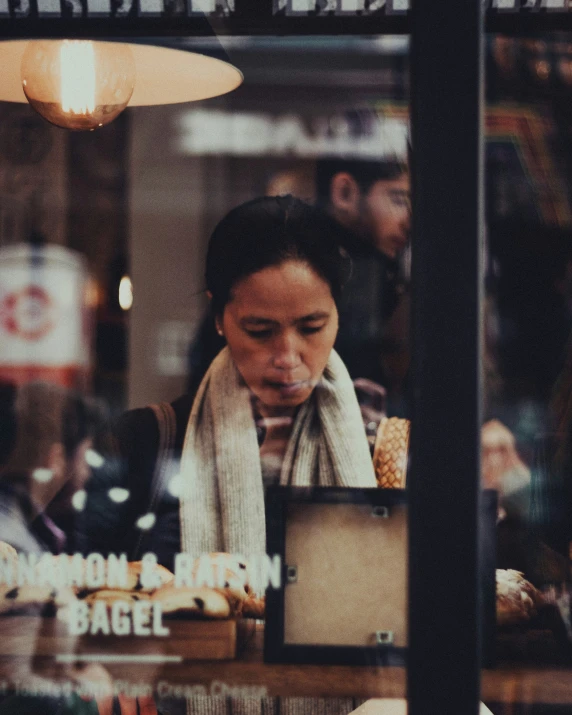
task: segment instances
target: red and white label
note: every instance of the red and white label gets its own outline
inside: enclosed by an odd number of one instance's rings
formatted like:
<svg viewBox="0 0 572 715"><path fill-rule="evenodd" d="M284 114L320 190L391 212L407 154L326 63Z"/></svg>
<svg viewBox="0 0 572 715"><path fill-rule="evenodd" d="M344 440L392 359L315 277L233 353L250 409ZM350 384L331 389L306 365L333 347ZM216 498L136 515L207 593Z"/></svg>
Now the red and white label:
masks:
<svg viewBox="0 0 572 715"><path fill-rule="evenodd" d="M20 337L25 340L34 341L40 339L49 333L54 327L54 306L47 291L43 287L36 285L30 285L20 290L8 293L0 304L0 323L6 332L11 335Z"/></svg>
<svg viewBox="0 0 572 715"><path fill-rule="evenodd" d="M0 250L0 377L20 383L35 379L47 379L64 384L77 383L77 376L89 372L91 352L91 324L86 318L88 310L86 304L86 274L83 261L72 252L62 247L46 246L40 256L32 255L28 247Z"/></svg>

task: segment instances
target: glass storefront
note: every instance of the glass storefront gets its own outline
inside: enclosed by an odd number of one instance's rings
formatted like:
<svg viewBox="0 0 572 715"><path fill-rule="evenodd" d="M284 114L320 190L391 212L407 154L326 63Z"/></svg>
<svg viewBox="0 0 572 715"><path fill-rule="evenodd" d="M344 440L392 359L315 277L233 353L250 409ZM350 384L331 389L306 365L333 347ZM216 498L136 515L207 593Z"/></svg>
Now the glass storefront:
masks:
<svg viewBox="0 0 572 715"><path fill-rule="evenodd" d="M0 713L305 713L374 715L564 713L572 706L570 586L570 308L572 197L568 95L572 88L572 40L568 8L551 2L490 2L482 19L476 0L461 11L452 0L412 9L409 2L243 2L29 3L0 2L0 206Z"/></svg>

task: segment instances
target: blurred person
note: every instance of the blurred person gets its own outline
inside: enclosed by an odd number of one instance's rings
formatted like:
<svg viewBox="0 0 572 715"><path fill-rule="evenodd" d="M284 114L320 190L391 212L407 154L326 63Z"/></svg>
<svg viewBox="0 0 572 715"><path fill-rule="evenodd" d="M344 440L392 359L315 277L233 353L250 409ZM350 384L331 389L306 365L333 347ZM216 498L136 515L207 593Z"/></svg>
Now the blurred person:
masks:
<svg viewBox="0 0 572 715"><path fill-rule="evenodd" d="M530 486L505 499L513 508L499 525L499 559L531 575L532 582L555 582L555 575L562 574L561 580L568 579L567 568L561 569L561 562L566 563L572 538L572 481L569 477L572 463L569 443L572 385L572 351L567 352L566 342L572 327L572 256L569 230L518 221L505 221L492 224L488 230L490 266L487 289L493 328L488 336L488 351L495 356L495 387L488 383L486 393L487 415L498 417L517 436L520 452L531 466Z"/></svg>
<svg viewBox="0 0 572 715"><path fill-rule="evenodd" d="M525 464L518 451L514 434L499 420L491 419L483 425L481 433L482 458L481 471L483 488L497 490L499 497L499 504L497 524L497 568L512 569L523 572L527 579L539 587L550 584L560 584L568 579L568 567L565 558L545 542L535 523L531 519L531 469Z"/></svg>
<svg viewBox="0 0 572 715"><path fill-rule="evenodd" d="M517 450L515 436L503 423L496 419L491 419L482 426L481 433L481 481L483 488L495 490L498 494L498 524L505 523L501 530L501 535L506 528L506 522L526 525L529 517L531 472L527 465L522 460ZM503 556L503 538L499 542L500 561L505 563L508 557Z"/></svg>
<svg viewBox="0 0 572 715"><path fill-rule="evenodd" d="M78 528L78 520L82 518L73 502L74 496L88 489L92 476L103 467L94 465L104 461L99 451L105 444L105 449L100 450L107 455L112 449L107 411L99 401L71 392L67 396L63 419L63 444L66 457L63 485L47 506L46 513L66 535L66 553L74 553L78 551L85 551L85 546L77 536L82 533ZM96 462L90 465L88 458L90 451Z"/></svg>
<svg viewBox="0 0 572 715"><path fill-rule="evenodd" d="M32 382L19 387L4 384L0 387L0 542L10 545L22 554L62 553L73 546L73 509L71 501L73 494L83 489L90 475L85 453L91 446L99 412L93 404L82 396L57 385L45 382ZM84 683L96 675L108 677L99 666L78 669L73 665L60 665L41 657L37 659L33 647L8 663L4 673L13 682L37 683L40 691L60 682ZM37 697L3 693L0 699L0 713L59 715L78 713L96 715L96 703L85 703L78 696L54 697ZM37 639L42 637L43 621L31 618L25 630L28 640L35 633ZM49 514L50 507L54 508L53 520Z"/></svg>
<svg viewBox="0 0 572 715"><path fill-rule="evenodd" d="M56 385L45 382L31 382L13 391L12 397L4 400L3 412L9 421L13 437L0 471L0 541L5 541L20 551L38 553L46 551L61 553L66 549L68 536L49 515L50 508L65 527L67 517L73 513L71 498L75 492L83 489L91 473L86 461L86 452L91 447L95 423L95 409L81 396Z"/></svg>
<svg viewBox="0 0 572 715"><path fill-rule="evenodd" d="M411 223L410 180L407 162L398 158L376 161L323 158L318 160L316 168L316 187L317 201L342 227L344 247L352 260L352 271L340 308L340 329L335 346L353 378L365 378L383 387L391 404L391 413L406 412L406 408L398 404L409 368L409 324L410 302L407 287L402 274L400 262L409 246Z"/></svg>
<svg viewBox="0 0 572 715"><path fill-rule="evenodd" d="M497 490L501 498L501 505L510 508L511 499L517 499L517 495L522 495L530 486L531 475L530 470L525 464L518 453L514 434L501 422L496 419L491 419L483 425L481 433L482 457L482 481L485 488ZM520 506L517 510L526 515L529 507Z"/></svg>

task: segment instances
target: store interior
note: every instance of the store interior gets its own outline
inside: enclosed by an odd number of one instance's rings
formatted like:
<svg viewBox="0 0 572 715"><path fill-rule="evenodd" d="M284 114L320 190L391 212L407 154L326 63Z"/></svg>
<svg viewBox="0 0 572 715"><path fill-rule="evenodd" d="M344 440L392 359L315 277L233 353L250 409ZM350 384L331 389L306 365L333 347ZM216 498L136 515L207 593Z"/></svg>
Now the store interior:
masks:
<svg viewBox="0 0 572 715"><path fill-rule="evenodd" d="M180 46L200 53L220 44L229 61L244 74L244 83L232 93L192 103L127 108L113 122L92 132L72 132L49 124L28 105L0 101L0 277L3 250L27 245L32 255L44 246L58 246L81 258L81 315L76 360L78 367L67 384L94 396L112 421L125 410L176 399L193 385L193 358L208 311L204 269L208 240L218 221L234 207L255 197L291 194L311 204L316 201L316 161L330 157L406 162L414 151L409 135L409 41L407 36L330 36L276 37L228 35L215 39L187 38ZM569 575L572 538L572 489L567 478L572 404L572 35L563 32L532 36L486 35L484 284L482 288L483 370L483 486L500 489L498 568L522 570L538 589L552 589ZM411 303L416 299L410 264L415 261L415 237L399 259L399 305L386 329L385 416L411 420ZM562 654L539 635L537 645L505 643L509 657L559 663ZM8 377L14 357L0 351L0 376ZM8 314L6 305L0 307L0 321Z"/></svg>

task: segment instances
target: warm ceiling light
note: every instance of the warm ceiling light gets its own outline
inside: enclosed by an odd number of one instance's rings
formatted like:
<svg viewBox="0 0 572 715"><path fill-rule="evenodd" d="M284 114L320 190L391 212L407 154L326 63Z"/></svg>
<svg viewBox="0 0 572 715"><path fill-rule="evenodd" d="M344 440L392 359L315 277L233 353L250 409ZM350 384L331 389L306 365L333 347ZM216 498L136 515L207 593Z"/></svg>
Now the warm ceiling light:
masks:
<svg viewBox="0 0 572 715"><path fill-rule="evenodd" d="M127 106L140 106L189 102L225 94L239 86L243 78L239 70L227 62L198 53L146 44L81 40L43 40L25 41L0 41L0 101L24 102L28 100L31 106L53 124L70 129L94 129L110 122Z"/></svg>
<svg viewBox="0 0 572 715"><path fill-rule="evenodd" d="M128 46L120 43L102 43L85 40L64 40L60 41L33 41L28 43L23 55L21 65L21 76L23 91L31 106L46 119L57 126L79 130L91 130L111 122L127 105L133 93L136 75L133 54Z"/></svg>

